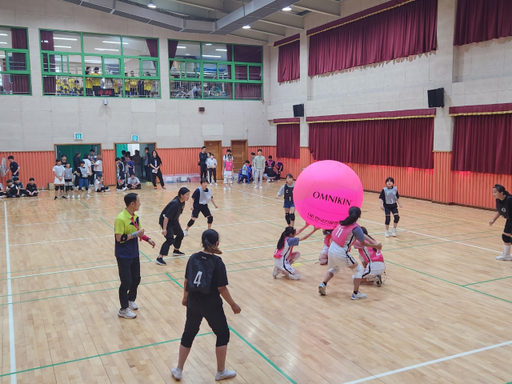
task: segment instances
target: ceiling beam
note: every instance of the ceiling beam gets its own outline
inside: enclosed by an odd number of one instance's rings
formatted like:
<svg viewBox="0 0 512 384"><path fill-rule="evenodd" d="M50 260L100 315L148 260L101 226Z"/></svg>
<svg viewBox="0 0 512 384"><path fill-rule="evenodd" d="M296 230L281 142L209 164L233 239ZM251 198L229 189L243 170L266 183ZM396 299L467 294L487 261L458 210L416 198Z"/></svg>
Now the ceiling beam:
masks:
<svg viewBox="0 0 512 384"><path fill-rule="evenodd" d="M224 14L224 11L223 0L170 0L169 2L173 3L178 3L195 7L214 11L223 12Z"/></svg>
<svg viewBox="0 0 512 384"><path fill-rule="evenodd" d="M299 30L304 30L303 17L280 11L268 16L265 18L260 20L261 22Z"/></svg>
<svg viewBox="0 0 512 384"><path fill-rule="evenodd" d="M331 16L340 16L340 3L328 1L308 0L302 0L292 5L295 8L314 12Z"/></svg>

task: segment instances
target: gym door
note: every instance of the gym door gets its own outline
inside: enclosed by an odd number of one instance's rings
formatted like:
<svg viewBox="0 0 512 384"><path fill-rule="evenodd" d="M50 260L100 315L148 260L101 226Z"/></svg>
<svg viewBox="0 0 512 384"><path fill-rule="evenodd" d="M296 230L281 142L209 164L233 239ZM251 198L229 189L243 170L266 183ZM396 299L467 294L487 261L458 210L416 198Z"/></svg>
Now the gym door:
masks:
<svg viewBox="0 0 512 384"><path fill-rule="evenodd" d="M249 159L247 158L248 154L248 145L247 140L231 140L231 148L234 159L234 169L236 173L240 169L241 169L245 161Z"/></svg>
<svg viewBox="0 0 512 384"><path fill-rule="evenodd" d="M223 165L222 156L222 141L218 140L220 141L204 141L204 145L207 149L206 150L207 153L213 153L217 162L217 179L222 179L222 169Z"/></svg>

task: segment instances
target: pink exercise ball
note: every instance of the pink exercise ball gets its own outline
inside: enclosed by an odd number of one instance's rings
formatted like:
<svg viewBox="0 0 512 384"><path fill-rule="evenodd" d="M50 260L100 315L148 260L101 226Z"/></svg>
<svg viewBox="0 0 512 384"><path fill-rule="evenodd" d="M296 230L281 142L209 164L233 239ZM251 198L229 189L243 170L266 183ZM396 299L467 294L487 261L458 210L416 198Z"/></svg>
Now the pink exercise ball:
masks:
<svg viewBox="0 0 512 384"><path fill-rule="evenodd" d="M294 187L293 196L295 206L297 211L304 220L309 224L322 229L332 229L337 225L339 221L347 217L349 208L353 206L361 207L363 200L363 189L361 180L355 172L349 167L343 163L337 161L327 160L313 163L303 170L297 179Z"/></svg>

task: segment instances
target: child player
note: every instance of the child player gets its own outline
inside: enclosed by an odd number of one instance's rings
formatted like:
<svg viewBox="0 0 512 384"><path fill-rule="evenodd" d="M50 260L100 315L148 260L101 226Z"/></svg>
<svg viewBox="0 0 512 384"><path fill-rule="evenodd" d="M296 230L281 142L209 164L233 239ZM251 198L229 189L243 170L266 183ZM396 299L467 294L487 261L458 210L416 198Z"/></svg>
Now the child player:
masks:
<svg viewBox="0 0 512 384"><path fill-rule="evenodd" d="M385 213L385 237L389 237L390 212L394 214L394 222L392 232L392 236L396 237L396 229L400 218L398 212L397 205L402 208L396 186L394 186L394 180L391 176L386 179L386 186L381 192L379 196L380 203L380 207Z"/></svg>
<svg viewBox="0 0 512 384"><path fill-rule="evenodd" d="M66 162L64 172L64 182L66 194L68 200L70 196L70 192L73 191L72 197L75 198L74 193L74 186L73 177L74 179L73 171L69 162Z"/></svg>
<svg viewBox="0 0 512 384"><path fill-rule="evenodd" d="M192 214L191 218L187 224L187 226L183 233L186 237L191 226L193 226L200 213L207 219L208 229L211 229L213 221L213 217L209 209L208 204L211 201L217 210L218 208L213 198L211 191L207 188L208 184L208 180L204 177L201 181L201 187L198 187L194 192L191 197L190 209L192 210Z"/></svg>
<svg viewBox="0 0 512 384"><path fill-rule="evenodd" d="M385 275L385 263L381 251L375 248L363 246L357 239L353 245L359 251L361 263L365 269L362 276L363 282L373 284L374 281L379 288L383 284ZM360 227L365 236L365 241L375 241L375 239L369 235L365 227Z"/></svg>
<svg viewBox="0 0 512 384"><path fill-rule="evenodd" d="M293 197L294 181L292 174L286 174L286 183L281 187L277 193L277 198L284 195L284 203L283 207L285 212L285 219L288 225L289 226L294 227L295 215L295 206L293 201Z"/></svg>

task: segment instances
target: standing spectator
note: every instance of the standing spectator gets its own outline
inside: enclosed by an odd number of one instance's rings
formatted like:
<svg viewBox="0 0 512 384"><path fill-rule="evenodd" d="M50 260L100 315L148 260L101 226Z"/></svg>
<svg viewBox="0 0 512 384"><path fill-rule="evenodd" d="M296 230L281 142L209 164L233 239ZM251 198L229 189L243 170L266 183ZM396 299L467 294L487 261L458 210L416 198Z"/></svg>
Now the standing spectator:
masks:
<svg viewBox="0 0 512 384"><path fill-rule="evenodd" d="M61 164L65 169L67 162L67 157L64 153L62 156L61 154Z"/></svg>
<svg viewBox="0 0 512 384"><path fill-rule="evenodd" d="M92 170L92 164L90 160L88 155L85 155L83 161L87 169L88 181L88 186L93 186L94 182L94 176Z"/></svg>
<svg viewBox="0 0 512 384"><path fill-rule="evenodd" d="M56 165L53 167L54 179L55 195L54 200L57 200L60 190L60 195L64 198L65 198L64 193L64 175L65 171L64 168L61 163L61 159L57 159L56 161Z"/></svg>
<svg viewBox="0 0 512 384"><path fill-rule="evenodd" d="M117 188L115 188L119 191L123 191L127 189L126 185L125 184L125 177L126 179L125 172L125 167L124 163L121 158L117 158L115 159L117 170Z"/></svg>
<svg viewBox="0 0 512 384"><path fill-rule="evenodd" d="M132 159L131 154L130 152L126 152L125 158L126 158L127 171L128 177L135 173L135 169L133 160Z"/></svg>
<svg viewBox="0 0 512 384"><path fill-rule="evenodd" d="M217 161L215 158L213 153L210 153L210 157L206 160L206 163L208 172L209 182L211 186L214 181L216 186L217 184L216 171L217 165Z"/></svg>
<svg viewBox="0 0 512 384"><path fill-rule="evenodd" d="M253 168L254 182L255 184L254 189L258 188L258 184L259 184L259 188L262 189L262 182L265 166L266 161L264 156L262 156L262 150L258 149L257 153L259 154L253 159Z"/></svg>
<svg viewBox="0 0 512 384"><path fill-rule="evenodd" d="M12 177L16 177L15 176L19 177L19 172L20 166L14 161L14 157L11 155L7 157L10 163L9 168Z"/></svg>
<svg viewBox="0 0 512 384"><path fill-rule="evenodd" d="M98 155L95 160L94 163L94 171L95 177L101 179L103 176L103 169L102 156L100 155Z"/></svg>
<svg viewBox="0 0 512 384"><path fill-rule="evenodd" d="M207 177L207 168L206 161L208 157L208 155L206 152L206 148L204 145L201 149L201 151L199 154L199 161L198 165L200 166L200 175L201 179L206 179Z"/></svg>
<svg viewBox="0 0 512 384"><path fill-rule="evenodd" d="M225 162L228 160L228 156L231 155L232 157L232 150L229 148L228 148L226 153L223 157L223 170L225 167Z"/></svg>
<svg viewBox="0 0 512 384"><path fill-rule="evenodd" d="M142 178L142 158L141 158L139 150L135 150L135 155L134 153L133 159L135 174L137 178Z"/></svg>
<svg viewBox="0 0 512 384"><path fill-rule="evenodd" d="M156 183L156 179L158 176L162 189L166 189L164 183L162 173L160 168L162 163L160 158L156 150L153 150L151 160L150 166L152 169L152 180L154 187L154 189L157 189Z"/></svg>
<svg viewBox="0 0 512 384"><path fill-rule="evenodd" d="M73 158L73 169L75 173L78 169L79 169L81 160L80 161L81 154L80 152L76 152L74 157ZM74 184L75 188L79 186L79 177L75 177Z"/></svg>
<svg viewBox="0 0 512 384"><path fill-rule="evenodd" d="M138 195L134 193L129 193L124 198L126 208L115 218L115 255L117 260L119 275L121 282L119 289L119 298L121 307L117 316L129 319L133 319L137 315L132 311L139 309L135 302L137 295L137 289L141 281L140 270L139 248L138 237L147 242L154 248L155 244L149 237L145 236L138 217L135 213L140 207L140 199Z"/></svg>
<svg viewBox="0 0 512 384"><path fill-rule="evenodd" d="M70 194L70 192L73 191L73 193L72 197L74 198L73 183L73 171L70 163L66 163L64 170L64 180L66 195L69 200Z"/></svg>
<svg viewBox="0 0 512 384"><path fill-rule="evenodd" d="M151 170L153 169L150 167L151 161L152 163L152 158L148 147L146 147L145 150L144 162L145 174L145 179L148 181L152 181L152 175Z"/></svg>

